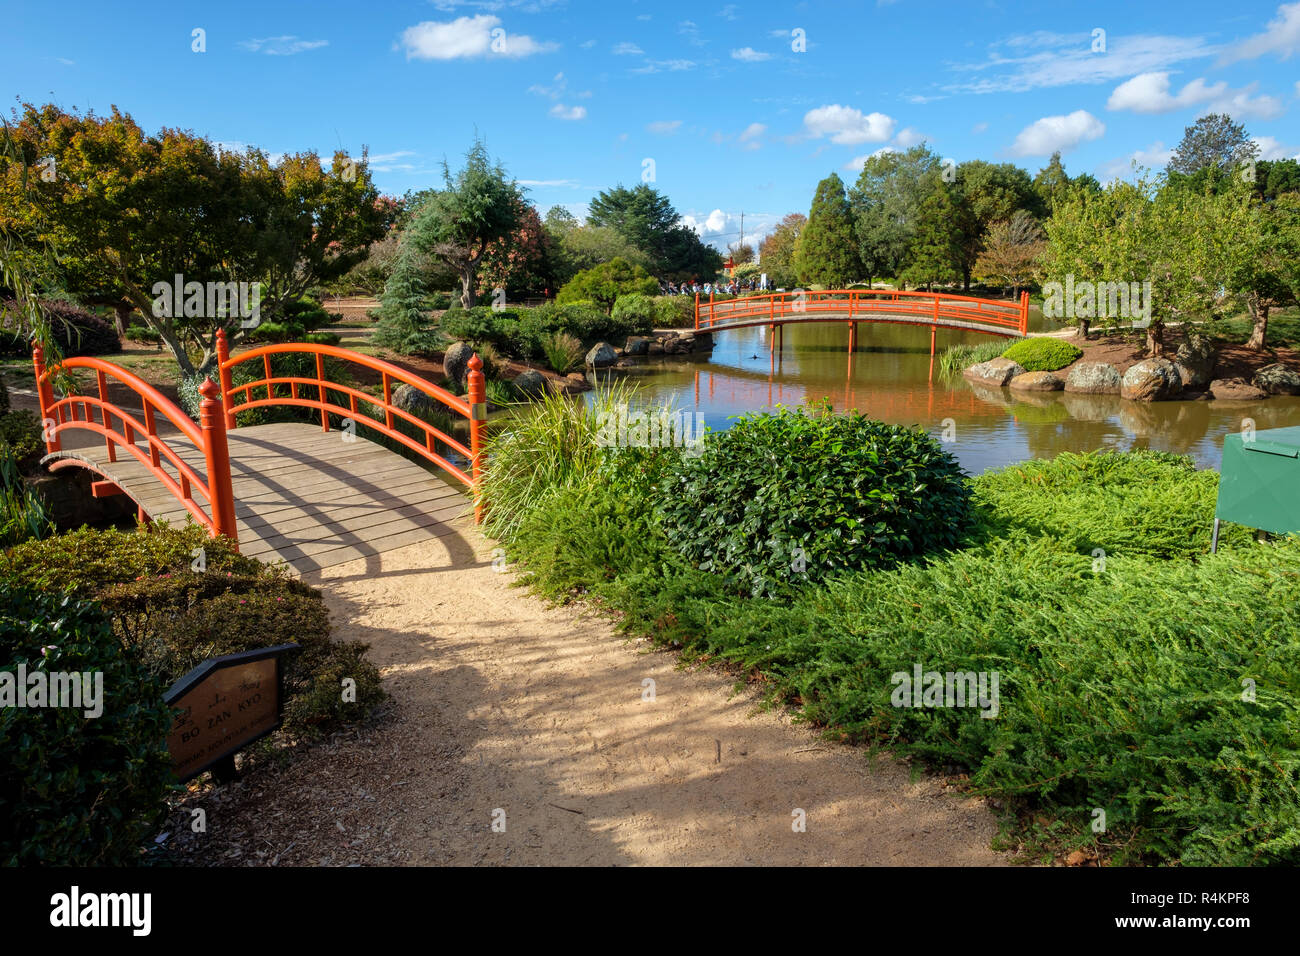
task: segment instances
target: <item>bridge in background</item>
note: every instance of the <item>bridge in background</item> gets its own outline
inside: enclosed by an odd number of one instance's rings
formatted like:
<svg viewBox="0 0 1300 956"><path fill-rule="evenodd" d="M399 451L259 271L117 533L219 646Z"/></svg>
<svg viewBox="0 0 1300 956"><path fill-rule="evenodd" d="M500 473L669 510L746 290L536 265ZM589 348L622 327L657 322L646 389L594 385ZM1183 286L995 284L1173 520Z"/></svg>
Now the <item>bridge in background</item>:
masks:
<svg viewBox="0 0 1300 956"><path fill-rule="evenodd" d="M782 348L784 325L817 322L837 322L848 325L848 350L857 350L857 326L861 322L923 326L931 329L931 356L933 365L937 329L948 329L1013 338L1024 337L1028 331L1029 294L1024 291L1017 302L930 292L863 289L813 291L802 290L717 300L711 294L707 299L695 298L695 331L711 332L762 326L769 327L769 349L776 351Z"/></svg>
<svg viewBox="0 0 1300 956"><path fill-rule="evenodd" d="M47 450L43 462L49 469L86 468L98 476L91 489L96 496L124 494L132 498L141 519L176 525L191 520L235 542L241 553L268 561L283 560L301 572L318 569L452 532L451 520L470 510L463 488L474 493L477 518L482 429L486 414L485 382L480 358L471 358L467 397L458 397L395 365L347 349L302 343L264 346L231 357L224 333L218 335L219 381L203 383L198 424L153 387L125 369L95 358L72 358L47 369L39 346L34 353L36 386ZM284 422L236 427L238 414L276 406L294 406L318 411L320 425ZM393 403L393 389L402 384L422 392L442 415L418 416ZM379 375L378 395L329 379L347 362ZM55 390L64 373L94 374L97 394ZM293 354L307 357L283 373L275 373L273 358ZM469 445L448 432L461 419L468 423Z"/></svg>

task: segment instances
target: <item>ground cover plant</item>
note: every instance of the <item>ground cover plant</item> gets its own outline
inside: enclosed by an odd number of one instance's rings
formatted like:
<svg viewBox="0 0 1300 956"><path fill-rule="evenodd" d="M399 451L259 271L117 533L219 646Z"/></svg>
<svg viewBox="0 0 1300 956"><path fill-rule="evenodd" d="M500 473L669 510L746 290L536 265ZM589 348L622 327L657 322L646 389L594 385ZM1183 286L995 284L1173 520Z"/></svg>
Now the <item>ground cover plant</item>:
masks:
<svg viewBox="0 0 1300 956"><path fill-rule="evenodd" d="M973 526L967 542L893 567L841 573L774 599L753 597L737 580L702 570L682 554L663 516L684 460L674 448L583 450L572 443L596 429L593 422L525 414L518 424L527 442L504 430L493 442L553 465L529 476L513 470L488 471L487 495L512 502L490 525L536 590L562 601L582 595L612 608L627 631L646 635L692 659L719 660L759 680L770 695L834 736L890 749L953 775L971 791L997 799L1011 844L1062 853L1084 847L1110 862L1234 865L1300 863L1300 547L1293 539L1257 544L1245 529L1227 526L1217 555L1207 554L1217 478L1181 457L1147 452L1065 455L987 473L970 481ZM895 675L927 672L999 675L995 717L988 707L894 706ZM1097 808L1106 814L1105 832L1092 832ZM778 487L784 466L774 461L770 473Z"/></svg>

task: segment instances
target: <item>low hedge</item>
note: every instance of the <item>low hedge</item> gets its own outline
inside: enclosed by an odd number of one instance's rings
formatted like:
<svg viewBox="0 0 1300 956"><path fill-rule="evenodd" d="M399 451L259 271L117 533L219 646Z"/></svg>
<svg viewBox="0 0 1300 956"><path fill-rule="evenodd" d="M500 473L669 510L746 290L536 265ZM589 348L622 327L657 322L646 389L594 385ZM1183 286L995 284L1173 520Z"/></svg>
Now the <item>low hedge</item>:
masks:
<svg viewBox="0 0 1300 956"><path fill-rule="evenodd" d="M114 325L94 314L71 303L60 300L41 301L42 309L51 327L55 339L65 357L120 353L122 348ZM31 323L14 300L0 301L0 356L29 358L31 354Z"/></svg>
<svg viewBox="0 0 1300 956"><path fill-rule="evenodd" d="M0 595L0 669L15 673L22 664L29 675L39 671L102 675L102 713L86 717L87 707L0 707L0 866L122 866L139 862L140 847L165 812L164 798L172 781L171 762L163 743L172 723L171 709L162 702L167 681L146 669L120 645L104 612L93 604L57 594L35 592L9 580Z"/></svg>
<svg viewBox="0 0 1300 956"><path fill-rule="evenodd" d="M1016 362L1027 371L1056 371L1066 367L1075 361L1083 354L1081 349L1067 342L1055 338L1043 336L1035 336L1018 341L1002 352L1002 356Z"/></svg>
<svg viewBox="0 0 1300 956"><path fill-rule="evenodd" d="M25 582L33 587L99 600L110 617L117 638L169 684L208 657L283 643L298 643L304 650L290 657L286 674L285 729L296 733L364 716L383 697L377 668L363 657L367 646L359 642L337 642L330 639L328 614L319 593L275 568L238 554L225 540L210 538L201 527L191 526L179 529L153 528L147 531L84 528L75 532L15 546L0 556L0 587ZM339 681L345 676L357 680L357 704L343 704ZM197 553L202 552L202 570L193 570Z"/></svg>

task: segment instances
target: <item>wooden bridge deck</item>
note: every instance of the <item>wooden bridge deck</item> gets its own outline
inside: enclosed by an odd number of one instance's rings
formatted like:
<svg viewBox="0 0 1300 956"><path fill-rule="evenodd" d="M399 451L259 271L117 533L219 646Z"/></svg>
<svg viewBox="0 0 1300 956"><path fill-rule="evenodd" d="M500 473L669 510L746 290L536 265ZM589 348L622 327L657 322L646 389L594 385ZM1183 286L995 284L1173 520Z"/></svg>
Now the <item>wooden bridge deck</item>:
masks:
<svg viewBox="0 0 1300 956"><path fill-rule="evenodd" d="M231 429L228 439L240 553L269 562L283 560L302 574L454 532L451 521L471 511L473 503L462 487L384 447L360 437L345 442L343 431L323 432L318 425L280 423ZM103 442L88 432L65 433L63 451L45 457L45 463L57 467L62 458L89 465L129 495L153 521L184 526L190 512L128 451L118 448L117 462L109 462ZM203 452L175 432L167 435L168 444L201 474L205 473Z"/></svg>

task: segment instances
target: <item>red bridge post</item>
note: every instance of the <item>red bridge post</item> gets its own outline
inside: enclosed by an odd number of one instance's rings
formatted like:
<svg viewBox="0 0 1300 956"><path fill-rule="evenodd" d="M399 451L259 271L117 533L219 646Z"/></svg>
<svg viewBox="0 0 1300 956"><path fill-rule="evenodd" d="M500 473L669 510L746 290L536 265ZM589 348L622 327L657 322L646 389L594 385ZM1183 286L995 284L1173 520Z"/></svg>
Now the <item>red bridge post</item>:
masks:
<svg viewBox="0 0 1300 956"><path fill-rule="evenodd" d="M237 544L237 533L225 415L221 407L218 385L206 378L199 389L201 397L200 410L200 424L202 435L214 536L225 536Z"/></svg>
<svg viewBox="0 0 1300 956"><path fill-rule="evenodd" d="M46 370L43 348L37 343L33 349L33 358L39 410L43 435L48 436L45 440L47 453L52 454L61 451L61 441L53 430L49 410L54 403L53 390L50 382L43 380Z"/></svg>
<svg viewBox="0 0 1300 956"><path fill-rule="evenodd" d="M482 370L482 360L474 353L468 362L469 370L467 378L468 392L468 402L470 406L470 447L472 455L472 477L475 501L475 522L481 524L484 506L481 483L482 441L483 424L487 418L485 376Z"/></svg>
<svg viewBox="0 0 1300 956"><path fill-rule="evenodd" d="M1021 312L1020 317L1019 330L1022 336L1026 335L1027 331L1029 310L1029 292L1025 289L1021 294Z"/></svg>
<svg viewBox="0 0 1300 956"><path fill-rule="evenodd" d="M232 375L228 365L230 354L226 331L222 328L218 330L216 338L218 362L218 375L220 382L220 396L224 411L224 421L226 429L234 429L236 425L235 415L230 394L233 387Z"/></svg>

